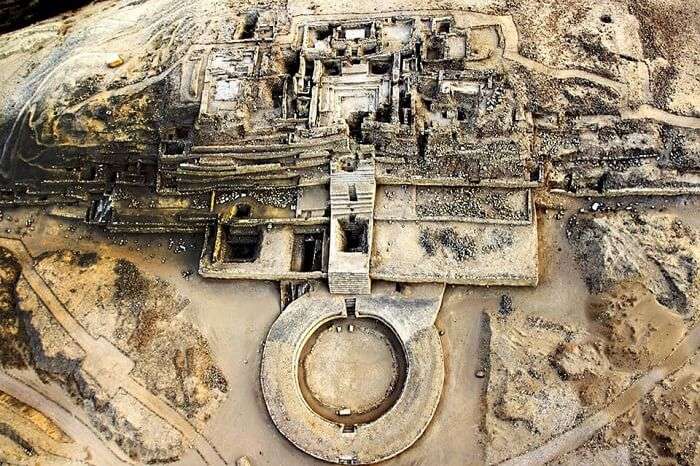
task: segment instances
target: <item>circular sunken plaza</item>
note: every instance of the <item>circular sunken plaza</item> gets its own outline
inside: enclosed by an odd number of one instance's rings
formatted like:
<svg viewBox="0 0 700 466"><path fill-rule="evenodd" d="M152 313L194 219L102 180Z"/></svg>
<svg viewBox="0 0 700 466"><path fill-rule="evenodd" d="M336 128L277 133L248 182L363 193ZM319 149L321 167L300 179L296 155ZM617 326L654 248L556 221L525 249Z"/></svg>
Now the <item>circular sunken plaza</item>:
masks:
<svg viewBox="0 0 700 466"><path fill-rule="evenodd" d="M438 333L433 324L436 305L430 300L411 300L396 296L374 296L346 298L320 293L304 295L289 305L272 326L266 341L261 370L261 383L268 410L279 431L296 446L312 456L331 462L350 464L364 464L375 463L397 455L412 445L423 433L432 418L440 397L444 376L443 356Z"/></svg>

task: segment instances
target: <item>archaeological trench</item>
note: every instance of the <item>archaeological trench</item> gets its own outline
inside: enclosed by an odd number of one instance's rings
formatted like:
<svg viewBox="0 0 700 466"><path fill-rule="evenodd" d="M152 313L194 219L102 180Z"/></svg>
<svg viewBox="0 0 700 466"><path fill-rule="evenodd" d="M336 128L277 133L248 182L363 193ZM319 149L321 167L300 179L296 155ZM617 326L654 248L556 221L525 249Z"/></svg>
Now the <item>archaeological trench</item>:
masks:
<svg viewBox="0 0 700 466"><path fill-rule="evenodd" d="M286 0L105 0L60 2L0 0L0 465L300 465L345 464L422 465L699 465L700 455L700 4L697 0Z"/></svg>

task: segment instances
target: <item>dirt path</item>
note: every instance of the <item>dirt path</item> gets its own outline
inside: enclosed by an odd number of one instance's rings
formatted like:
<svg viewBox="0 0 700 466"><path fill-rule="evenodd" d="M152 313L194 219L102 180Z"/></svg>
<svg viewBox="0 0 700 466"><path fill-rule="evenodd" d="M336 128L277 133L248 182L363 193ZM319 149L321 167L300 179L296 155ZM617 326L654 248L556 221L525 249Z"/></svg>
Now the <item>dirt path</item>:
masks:
<svg viewBox="0 0 700 466"><path fill-rule="evenodd" d="M39 392L32 387L4 372L0 371L0 390L49 417L54 423L85 450L85 454L79 456L75 459L102 466L131 464L123 461L114 454L93 431L70 412L74 407L65 407L52 400L47 394Z"/></svg>
<svg viewBox="0 0 700 466"><path fill-rule="evenodd" d="M165 402L153 394L128 375L134 363L117 348L104 338L94 338L69 312L34 268L34 261L21 239L0 238L0 245L13 253L22 266L22 274L38 297L69 335L87 353L81 367L87 372L107 391L114 395L121 388L127 392L151 411L180 432L197 451L206 463L212 465L227 464L212 445L185 419Z"/></svg>
<svg viewBox="0 0 700 466"><path fill-rule="evenodd" d="M684 339L659 367L653 369L635 382L623 392L607 407L586 419L576 427L565 433L552 439L539 447L513 459L500 463L504 466L528 466L544 464L578 448L603 427L630 410L657 384L686 364L688 360L700 347L700 325L696 325L689 331Z"/></svg>
<svg viewBox="0 0 700 466"><path fill-rule="evenodd" d="M144 387L136 382L130 377L124 384L122 388L141 403L152 412L163 419L174 428L181 432L190 442L204 460L208 465L225 465L226 463L221 456L205 437L198 432L194 427L181 416L171 407Z"/></svg>
<svg viewBox="0 0 700 466"><path fill-rule="evenodd" d="M55 439L28 418L23 416L20 412L8 409L0 409L0 425L8 426L16 432L21 432L22 439L26 441L35 450L39 450L67 460L86 462L90 456L88 448L73 441L62 441Z"/></svg>
<svg viewBox="0 0 700 466"><path fill-rule="evenodd" d="M684 127L696 129L700 129L700 118L678 115L668 112L650 105L641 105L640 107L634 110L624 110L621 115L625 119L650 119L662 122L672 126Z"/></svg>

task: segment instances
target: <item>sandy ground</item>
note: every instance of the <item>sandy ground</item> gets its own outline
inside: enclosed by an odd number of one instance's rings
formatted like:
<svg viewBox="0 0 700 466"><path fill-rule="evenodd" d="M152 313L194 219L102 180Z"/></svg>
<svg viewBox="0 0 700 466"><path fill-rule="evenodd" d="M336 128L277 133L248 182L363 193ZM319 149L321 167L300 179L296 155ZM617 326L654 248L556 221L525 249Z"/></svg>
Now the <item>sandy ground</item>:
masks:
<svg viewBox="0 0 700 466"><path fill-rule="evenodd" d="M189 321L204 335L219 366L228 382L229 396L209 421L203 433L229 463L245 455L258 464L325 464L302 453L279 434L269 418L259 387L259 369L262 343L270 326L279 313L279 293L277 283L204 280L196 274L188 275L197 266L197 241L187 237L129 236L127 244L105 244L103 235L84 226L64 224L52 218L35 216L32 232L24 226L30 211L6 212L1 227L13 230L20 228L29 234L23 240L33 255L39 255L49 243L56 249L69 249L84 252L95 250L132 261L143 271L165 279L192 303L183 311ZM474 376L481 367L479 355L483 333L482 310L498 303L498 292L486 299L468 288L449 288L436 324L444 333L442 337L446 358L446 383L437 413L425 434L410 450L386 464L435 464L436 459L445 464L462 464L465 456L481 463L480 433L481 405L485 380ZM199 456L190 449L177 464L203 464ZM189 248L185 253L176 253L166 247L170 239ZM143 249L145 241L163 244L160 248Z"/></svg>
<svg viewBox="0 0 700 466"><path fill-rule="evenodd" d="M436 324L441 335L445 359L445 383L438 409L425 434L407 451L385 465L460 465L511 460L513 464L532 464L555 460L562 464L595 464L666 460L685 451L687 464L698 463L696 405L687 401L697 396L697 306L679 310L677 296L660 296L659 289L673 288L678 281L688 286L671 294L697 290L697 253L681 266L673 260L674 253L699 249L689 235L666 242L677 221L700 233L699 200L681 197L630 199L572 199L538 193L538 287L448 287ZM212 455L231 465L245 454L254 465L323 464L298 450L278 432L268 415L259 382L262 343L280 311L278 284L270 282L206 280L197 275L202 238L172 235L111 235L88 226L54 219L40 209L4 210L0 216L0 237L21 238L32 257L64 249L130 261L143 273L166 281L188 303L180 317L200 332L228 385L227 397L192 437L204 439ZM623 114L698 129L700 82L696 49L697 14L681 0L559 1L458 0L433 2L418 0L411 2L411 9L454 8L503 15L498 23L517 27L504 29L505 57L519 67L551 77L584 79L624 92ZM83 25L78 37L89 42L92 59L63 52L48 56L61 29L58 22L48 22L0 72L9 82L36 65L35 78L46 71L48 83L66 81L64 65L86 74L102 69L112 55L107 46L130 52L134 63L150 38L148 31L137 27L138 2L133 2L116 21L104 20L102 35ZM58 448L36 431L38 445L61 449L78 458L91 446L96 463L130 462L112 443L99 441L102 435L59 383L43 383L37 375L26 370L1 374L0 384L9 395L43 410L76 444ZM576 251L567 235L567 221L578 214L602 225L610 264L653 266L653 280L641 273L642 300L628 283L592 297L589 261L584 237ZM293 16L377 11L376 1L291 0L286 6ZM537 425L536 399L552 391L571 402L558 411L566 418L560 433ZM0 90L3 103L28 111L36 96L50 92L41 84ZM196 444L173 464L190 465L206 464ZM163 22L198 4L181 0L170 4ZM597 202L615 205L622 215L590 212ZM120 22L130 25L133 39L117 45ZM405 1L389 0L380 6L385 12L406 8ZM11 433L0 429L0 463ZM182 49L160 64L174 67L184 54ZM148 4L156 15L168 1L161 0ZM626 214L626 208L651 214L646 219ZM69 314L69 305L54 297L56 308ZM107 3L98 2L88 10L96 15ZM200 2L214 9L222 3L213 0ZM652 254L634 237L641 234ZM622 274L612 266L599 271ZM184 44L199 34L193 28ZM678 216L660 220L660 213ZM46 464L63 464L52 457ZM504 392L512 399L496 399ZM229 2L243 8L247 2ZM15 116L8 109L1 117Z"/></svg>
<svg viewBox="0 0 700 466"><path fill-rule="evenodd" d="M230 463L245 454L257 464L321 464L300 452L278 433L269 418L259 387L259 370L261 347L269 327L279 312L278 285L265 282L231 282L201 279L196 273L188 275L196 268L198 241L187 237L119 237L118 243L127 240L127 244L109 244L101 233L80 225L65 224L51 218L34 216L33 232L24 227L28 213L7 211L1 227L20 228L29 234L23 240L33 254L38 255L50 244L57 249L64 248L86 252L96 249L134 262L141 270L165 279L192 303L184 311L186 316L208 341L214 357L229 383L229 396L206 425L205 435ZM483 312L496 309L504 293L511 295L515 306L535 312L580 321L586 294L582 282L571 283L571 277L548 272L559 269L570 260L564 253L544 257L545 266L541 286L536 289L448 287L436 325L441 330L446 363L446 382L437 413L425 434L411 449L386 464L464 464L464 458L471 458L470 463L482 463L482 408L486 379L475 376L483 368L487 328ZM542 250L555 251L563 245L560 226L544 215L540 225L551 244ZM178 464L196 464L202 461L190 450ZM147 240L162 247L143 248ZM179 245L185 245L186 251L178 254ZM170 239L177 245L168 250Z"/></svg>
<svg viewBox="0 0 700 466"><path fill-rule="evenodd" d="M183 314L204 336L229 385L229 396L211 418L202 433L229 463L245 455L256 464L323 464L300 452L278 433L268 416L259 385L261 346L269 327L279 314L279 289L275 283L204 280L194 273L198 258L198 239L188 237L119 237L114 245L101 233L84 226L67 224L26 210L5 212L1 227L5 235L12 235L19 230L25 232L24 242L34 256L43 252L49 244L56 249L64 248L88 252L95 249L132 261L143 271L166 280L191 302ZM564 229L566 217L592 202L549 199L544 202L551 208L540 208L541 267L540 284L537 288L493 287L448 287L436 325L440 329L446 364L445 386L438 409L424 436L409 451L385 463L393 465L420 464L479 464L484 462L485 435L483 430L484 402L488 377L478 378L477 372L488 369L488 327L485 314L499 309L504 296L509 296L512 307L526 314L568 325L584 327L590 323L587 310L590 299L585 284L576 269ZM681 198L649 201L647 207L653 204L655 209L680 214L684 221L697 228L700 222L693 214L697 202ZM202 464L201 458L189 449L177 464ZM26 219L35 218L30 228L26 228Z"/></svg>

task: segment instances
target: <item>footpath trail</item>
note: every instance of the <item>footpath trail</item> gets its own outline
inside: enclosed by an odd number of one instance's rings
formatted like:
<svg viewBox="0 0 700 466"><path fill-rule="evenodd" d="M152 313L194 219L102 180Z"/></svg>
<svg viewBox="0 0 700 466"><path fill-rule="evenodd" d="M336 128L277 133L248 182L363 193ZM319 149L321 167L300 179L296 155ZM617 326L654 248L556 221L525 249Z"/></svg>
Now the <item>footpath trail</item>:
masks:
<svg viewBox="0 0 700 466"><path fill-rule="evenodd" d="M120 390L127 392L152 412L179 431L196 450L205 462L210 465L222 465L227 464L219 453L195 427L164 401L153 394L129 375L134 363L108 340L103 337L96 338L87 331L68 310L34 268L34 261L21 239L0 237L0 247L6 248L13 253L22 266L22 274L38 297L69 335L82 348L86 355L81 367L92 376L105 391L114 395Z"/></svg>
<svg viewBox="0 0 700 466"><path fill-rule="evenodd" d="M4 372L0 371L0 390L47 416L64 432L82 447L86 451L75 459L93 464L106 466L130 464L117 457L92 430L70 412L73 407L63 406L50 398L47 394L39 391Z"/></svg>
<svg viewBox="0 0 700 466"><path fill-rule="evenodd" d="M685 338L665 360L663 364L650 371L627 388L608 406L586 419L576 427L550 440L539 447L524 454L501 463L502 466L528 466L544 464L578 448L595 434L599 430L634 407L657 384L684 366L688 361L700 348L700 325L696 325L687 333Z"/></svg>

